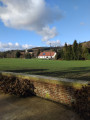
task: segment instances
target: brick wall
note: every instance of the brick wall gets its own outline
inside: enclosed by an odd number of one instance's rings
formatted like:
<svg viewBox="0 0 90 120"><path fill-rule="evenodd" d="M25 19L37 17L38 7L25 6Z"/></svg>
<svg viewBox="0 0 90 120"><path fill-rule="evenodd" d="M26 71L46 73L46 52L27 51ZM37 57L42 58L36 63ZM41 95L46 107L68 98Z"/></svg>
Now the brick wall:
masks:
<svg viewBox="0 0 90 120"><path fill-rule="evenodd" d="M51 100L71 106L72 102L76 100L75 95L74 97L74 92L78 89L82 89L82 86L86 86L90 83L89 82L83 81L71 80L67 79L46 77L40 76L28 75L13 73L2 72L2 75L12 76L13 75L17 77L22 80L25 79L31 80L29 81L33 84L34 88L34 92L37 96L47 99Z"/></svg>

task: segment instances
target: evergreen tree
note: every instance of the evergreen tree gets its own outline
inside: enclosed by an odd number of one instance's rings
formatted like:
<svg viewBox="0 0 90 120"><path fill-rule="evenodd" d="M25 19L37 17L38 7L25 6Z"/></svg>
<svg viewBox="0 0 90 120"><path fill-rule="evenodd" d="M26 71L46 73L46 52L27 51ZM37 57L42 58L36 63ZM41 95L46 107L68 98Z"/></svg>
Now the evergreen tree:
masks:
<svg viewBox="0 0 90 120"><path fill-rule="evenodd" d="M73 44L73 54L74 60L78 60L78 44L76 40L75 40Z"/></svg>
<svg viewBox="0 0 90 120"><path fill-rule="evenodd" d="M67 43L65 43L64 50L64 59L67 60L68 58L67 52L68 48Z"/></svg>
<svg viewBox="0 0 90 120"><path fill-rule="evenodd" d="M68 51L68 60L73 60L73 53L72 46L70 44L68 47L67 53Z"/></svg>
<svg viewBox="0 0 90 120"><path fill-rule="evenodd" d="M78 60L81 60L82 58L82 51L83 53L82 48L82 44L80 42L78 45Z"/></svg>
<svg viewBox="0 0 90 120"><path fill-rule="evenodd" d="M71 45L67 46L66 42L65 44L64 51L64 59L67 60L72 60L73 58L73 53L72 46Z"/></svg>
<svg viewBox="0 0 90 120"><path fill-rule="evenodd" d="M63 50L62 49L58 51L55 57L55 59L63 59Z"/></svg>

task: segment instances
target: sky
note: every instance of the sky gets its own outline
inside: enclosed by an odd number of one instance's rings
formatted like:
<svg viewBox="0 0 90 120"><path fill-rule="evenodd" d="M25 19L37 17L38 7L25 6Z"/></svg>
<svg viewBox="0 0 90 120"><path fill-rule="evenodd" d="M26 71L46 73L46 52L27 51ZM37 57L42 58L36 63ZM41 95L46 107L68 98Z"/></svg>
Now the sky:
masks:
<svg viewBox="0 0 90 120"><path fill-rule="evenodd" d="M90 0L0 0L0 51L12 50L19 49L28 49L33 47L37 47L44 46L44 47L52 45L53 46L60 46L65 44L65 42L68 44L73 44L73 40L77 40L78 44L79 42L90 41Z"/></svg>

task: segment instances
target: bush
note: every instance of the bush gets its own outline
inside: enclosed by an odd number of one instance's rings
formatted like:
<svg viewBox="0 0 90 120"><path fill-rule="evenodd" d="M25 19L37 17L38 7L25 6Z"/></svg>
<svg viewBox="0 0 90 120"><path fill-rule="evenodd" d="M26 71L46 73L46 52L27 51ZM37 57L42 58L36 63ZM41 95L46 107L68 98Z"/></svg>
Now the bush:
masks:
<svg viewBox="0 0 90 120"><path fill-rule="evenodd" d="M76 112L80 114L80 116L84 118L84 120L89 120L90 116L90 95L89 97L90 91L90 87L89 86L85 86L84 88L83 86L81 90L76 90L74 95L76 99L76 102L72 103L73 108Z"/></svg>
<svg viewBox="0 0 90 120"><path fill-rule="evenodd" d="M7 94L8 93L12 95L20 96L21 97L25 97L33 95L35 95L34 91L34 87L33 84L31 84L29 80L26 79L22 80L24 79L19 79L13 76L12 77L2 76L1 74L0 79L0 90L1 90L5 93Z"/></svg>

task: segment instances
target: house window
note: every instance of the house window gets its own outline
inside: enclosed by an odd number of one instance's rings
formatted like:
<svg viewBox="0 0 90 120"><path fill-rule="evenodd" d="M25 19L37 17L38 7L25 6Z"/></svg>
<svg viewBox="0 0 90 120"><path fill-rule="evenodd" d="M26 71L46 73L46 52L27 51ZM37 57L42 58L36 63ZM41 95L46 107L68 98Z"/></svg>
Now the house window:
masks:
<svg viewBox="0 0 90 120"><path fill-rule="evenodd" d="M45 55L45 53L42 54Z"/></svg>

